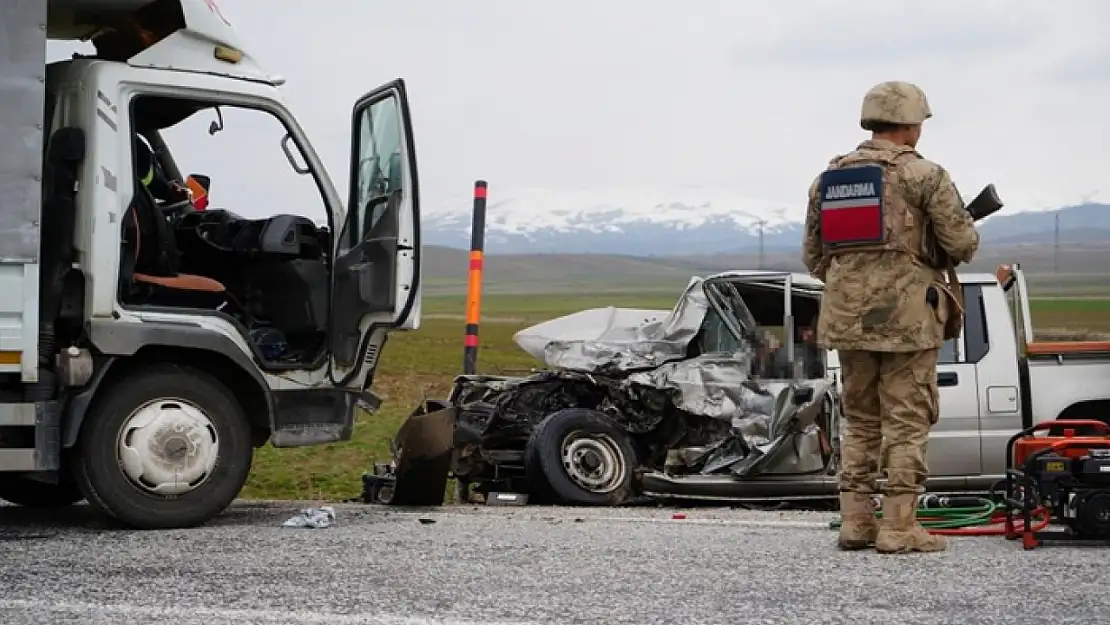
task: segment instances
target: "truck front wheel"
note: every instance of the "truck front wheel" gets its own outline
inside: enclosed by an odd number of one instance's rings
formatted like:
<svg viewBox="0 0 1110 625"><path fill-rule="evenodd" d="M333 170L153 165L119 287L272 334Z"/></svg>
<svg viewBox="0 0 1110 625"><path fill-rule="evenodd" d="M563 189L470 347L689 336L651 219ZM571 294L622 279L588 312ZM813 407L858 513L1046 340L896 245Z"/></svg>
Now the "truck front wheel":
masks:
<svg viewBox="0 0 1110 625"><path fill-rule="evenodd" d="M73 475L89 503L127 525L141 529L165 529L198 526L222 512L237 496L248 478L253 454L249 425L235 396L214 377L190 367L165 364L140 369L100 392L82 425Z"/></svg>

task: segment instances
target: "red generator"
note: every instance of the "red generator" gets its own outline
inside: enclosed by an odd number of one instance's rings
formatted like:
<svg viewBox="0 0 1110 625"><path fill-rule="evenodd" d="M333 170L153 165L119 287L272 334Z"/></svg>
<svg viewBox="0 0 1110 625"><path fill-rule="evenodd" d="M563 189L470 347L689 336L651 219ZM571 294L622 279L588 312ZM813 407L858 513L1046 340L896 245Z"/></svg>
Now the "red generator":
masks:
<svg viewBox="0 0 1110 625"><path fill-rule="evenodd" d="M1110 541L1110 424L1095 420L1058 420L1037 423L1010 438L1007 450L1007 469L1005 481L1006 524L1005 533L1007 539L1021 538L1024 549L1032 549L1049 540L1075 542ZM1057 531L1044 529L1050 524L1061 526ZM1045 430L1056 430L1049 435L1035 435ZM1034 518L1042 519L1035 526Z"/></svg>

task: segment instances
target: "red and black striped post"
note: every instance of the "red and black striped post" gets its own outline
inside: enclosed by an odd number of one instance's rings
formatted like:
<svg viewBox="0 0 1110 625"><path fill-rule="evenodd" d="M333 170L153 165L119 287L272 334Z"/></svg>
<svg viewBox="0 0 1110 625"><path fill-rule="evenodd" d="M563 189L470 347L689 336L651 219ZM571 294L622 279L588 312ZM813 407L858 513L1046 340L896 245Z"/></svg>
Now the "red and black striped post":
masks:
<svg viewBox="0 0 1110 625"><path fill-rule="evenodd" d="M474 191L468 285L466 306L463 372L466 376L476 374L479 339L479 330L482 278L484 255L484 233L486 212L487 182L479 179L475 184Z"/></svg>

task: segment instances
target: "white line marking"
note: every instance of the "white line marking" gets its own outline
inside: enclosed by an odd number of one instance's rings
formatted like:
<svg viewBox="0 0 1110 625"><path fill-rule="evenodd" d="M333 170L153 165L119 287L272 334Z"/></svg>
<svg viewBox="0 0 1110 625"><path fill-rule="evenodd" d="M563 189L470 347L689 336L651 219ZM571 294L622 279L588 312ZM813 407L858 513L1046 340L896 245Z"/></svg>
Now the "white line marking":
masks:
<svg viewBox="0 0 1110 625"><path fill-rule="evenodd" d="M621 522L630 523L715 525L756 528L770 528L813 529L828 530L830 521L837 517L831 514L826 520L797 520L782 518L733 518L708 516L699 518L697 512L686 512L686 518L678 519L672 518L672 513L666 513L666 516L639 516L603 515L584 513L579 516L563 511L558 515L547 516L538 511L531 511L520 514L522 520L570 522ZM470 511L450 511L438 512L431 518L470 517L490 517L512 519L518 515L512 514L504 515L505 508L497 508L496 512L491 509L481 509ZM399 514L411 516L430 516L423 513L406 511Z"/></svg>
<svg viewBox="0 0 1110 625"><path fill-rule="evenodd" d="M716 525L747 527L813 529L828 529L828 521L798 521L782 519L752 520L748 519L694 518L687 517L683 519L665 518L646 518L606 516L583 517L583 521L592 520L681 524Z"/></svg>
<svg viewBox="0 0 1110 625"><path fill-rule="evenodd" d="M538 625L534 622L502 621L423 618L375 613L334 613L271 609L231 609L183 605L171 606L148 606L132 604L100 604L81 602L56 602L37 600L0 599L0 610L13 610L40 613L44 611L71 613L83 616L134 618L155 618L179 621L186 615L189 620L200 621L274 623L305 623L339 625L352 624L385 625Z"/></svg>

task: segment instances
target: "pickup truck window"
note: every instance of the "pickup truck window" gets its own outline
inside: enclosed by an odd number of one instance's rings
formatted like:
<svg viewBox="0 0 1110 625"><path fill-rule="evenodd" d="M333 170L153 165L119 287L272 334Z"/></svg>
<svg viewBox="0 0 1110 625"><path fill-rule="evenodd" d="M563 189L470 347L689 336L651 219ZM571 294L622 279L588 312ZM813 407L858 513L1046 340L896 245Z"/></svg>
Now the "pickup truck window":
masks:
<svg viewBox="0 0 1110 625"><path fill-rule="evenodd" d="M941 348L937 364L977 363L986 355L988 348L986 320L981 285L969 285L963 287L963 291L965 303L965 314L963 335L964 347L962 359L957 351L957 339L946 341Z"/></svg>
<svg viewBox="0 0 1110 625"><path fill-rule="evenodd" d="M977 363L985 357L989 351L989 337L982 285L969 285L963 287L965 306L965 315L963 335L964 343L964 362L971 363Z"/></svg>
<svg viewBox="0 0 1110 625"><path fill-rule="evenodd" d="M958 362L958 356L955 339L950 339L941 346L938 359L938 364L952 364Z"/></svg>
<svg viewBox="0 0 1110 625"><path fill-rule="evenodd" d="M977 363L986 355L989 348L987 337L987 315L982 303L982 286L978 284L963 286L963 353L962 358L957 349L957 339L950 340L940 347L940 355L937 360L937 364Z"/></svg>

